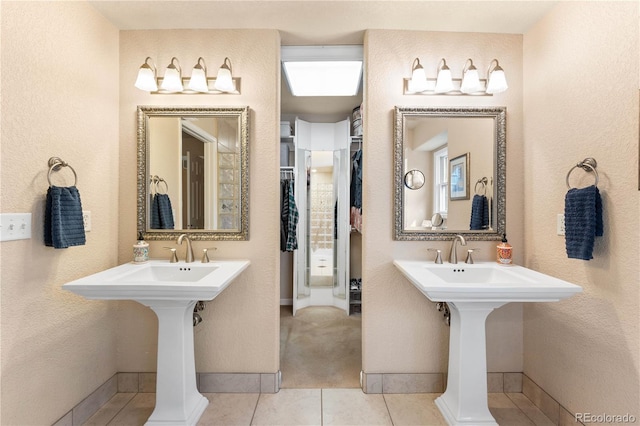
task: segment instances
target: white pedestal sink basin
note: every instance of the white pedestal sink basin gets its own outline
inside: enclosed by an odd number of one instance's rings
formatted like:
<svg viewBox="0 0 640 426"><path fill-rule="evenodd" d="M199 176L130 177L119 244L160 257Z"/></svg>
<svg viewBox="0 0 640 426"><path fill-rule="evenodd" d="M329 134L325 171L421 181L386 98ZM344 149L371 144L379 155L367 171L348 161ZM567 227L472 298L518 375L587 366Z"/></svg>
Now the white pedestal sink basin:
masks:
<svg viewBox="0 0 640 426"><path fill-rule="evenodd" d="M248 260L217 261L209 263L170 263L166 260L152 260L143 264L128 263L64 284L62 288L90 299L123 300L133 300L151 308L158 316L158 350L156 396L156 407L145 425L195 425L210 401L197 391L196 383L193 334L193 307L198 300L212 300L226 288L250 264Z"/></svg>
<svg viewBox="0 0 640 426"><path fill-rule="evenodd" d="M446 392L434 401L450 425L498 425L488 409L487 389L485 322L488 315L496 308L510 302L545 302L558 301L582 291L581 287L523 267L512 265L506 266L491 262L470 264L437 264L420 261L395 260L394 264L410 282L430 300L436 302L447 302L450 308L451 318L448 377Z"/></svg>

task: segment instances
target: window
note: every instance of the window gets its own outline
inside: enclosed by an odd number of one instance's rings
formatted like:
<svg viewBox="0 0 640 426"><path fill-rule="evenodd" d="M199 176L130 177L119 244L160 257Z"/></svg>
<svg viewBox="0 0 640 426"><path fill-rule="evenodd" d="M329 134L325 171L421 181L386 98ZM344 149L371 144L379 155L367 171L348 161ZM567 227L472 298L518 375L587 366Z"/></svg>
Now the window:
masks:
<svg viewBox="0 0 640 426"><path fill-rule="evenodd" d="M446 146L434 152L434 213L440 213L445 219L448 207L448 198L447 194L448 184L448 149Z"/></svg>

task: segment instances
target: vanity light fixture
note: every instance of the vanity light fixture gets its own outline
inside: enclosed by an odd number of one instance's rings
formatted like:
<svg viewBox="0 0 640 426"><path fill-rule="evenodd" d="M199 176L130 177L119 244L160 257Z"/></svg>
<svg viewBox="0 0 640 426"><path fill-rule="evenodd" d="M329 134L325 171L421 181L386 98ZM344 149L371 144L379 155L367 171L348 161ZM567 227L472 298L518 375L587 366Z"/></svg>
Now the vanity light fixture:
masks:
<svg viewBox="0 0 640 426"><path fill-rule="evenodd" d="M482 86L481 86L478 72L471 59L468 59L463 69L462 74L462 81L460 89L462 93L468 94L480 91Z"/></svg>
<svg viewBox="0 0 640 426"><path fill-rule="evenodd" d="M178 59L176 57L172 57L170 64L167 66L161 86L161 88L169 92L179 92L183 91L183 86L182 82L181 69Z"/></svg>
<svg viewBox="0 0 640 426"><path fill-rule="evenodd" d="M409 90L413 92L422 92L428 89L428 85L427 78L424 69L420 63L419 57L415 59L412 65L412 76L408 83Z"/></svg>
<svg viewBox="0 0 640 426"><path fill-rule="evenodd" d="M201 57L199 57L197 62L192 71L191 77L188 85L189 89L199 92L208 92L209 89L208 86L206 74L207 70L205 60Z"/></svg>
<svg viewBox="0 0 640 426"><path fill-rule="evenodd" d="M219 68L215 84L214 85L215 89L224 92L233 92L235 89L233 82L231 68L231 63L230 58L226 57L221 67Z"/></svg>
<svg viewBox="0 0 640 426"><path fill-rule="evenodd" d="M442 58L438 66L437 78L436 79L435 93L439 94L448 92L453 90L453 82L451 72L449 68L446 63L446 59Z"/></svg>
<svg viewBox="0 0 640 426"><path fill-rule="evenodd" d="M506 91L508 87L505 76L504 70L500 67L497 59L492 60L488 69L487 79L480 79L478 71L472 60L468 58L462 70L462 78L453 78L450 70L445 59L441 59L438 65L436 78L425 77L424 69L421 64L419 58L415 58L412 65L412 77L404 79L404 95L458 95L489 96Z"/></svg>
<svg viewBox="0 0 640 426"><path fill-rule="evenodd" d="M135 87L151 94L220 94L224 93L235 94L240 94L240 79L231 75L231 62L229 58L225 58L216 78L207 77L207 67L203 57L199 57L190 77L183 77L178 59L174 56L166 69L163 77L158 77L156 68L151 57L147 57L144 64L139 69Z"/></svg>
<svg viewBox="0 0 640 426"><path fill-rule="evenodd" d="M488 68L487 75L487 85L486 92L490 94L499 93L506 91L508 87L504 71L500 66L497 59L493 59Z"/></svg>
<svg viewBox="0 0 640 426"><path fill-rule="evenodd" d="M139 69L137 78L134 86L141 90L152 92L158 90L156 74L156 68L153 62L151 57L147 57L143 65Z"/></svg>

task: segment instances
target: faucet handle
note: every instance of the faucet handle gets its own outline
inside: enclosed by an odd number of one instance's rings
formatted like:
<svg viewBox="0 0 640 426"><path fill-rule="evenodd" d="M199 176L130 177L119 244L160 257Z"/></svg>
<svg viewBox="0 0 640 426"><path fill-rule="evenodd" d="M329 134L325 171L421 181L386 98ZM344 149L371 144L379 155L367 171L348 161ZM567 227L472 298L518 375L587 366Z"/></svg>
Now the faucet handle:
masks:
<svg viewBox="0 0 640 426"><path fill-rule="evenodd" d="M209 263L210 261L208 254L208 250L217 250L217 248L216 247L212 247L210 248L204 248L203 251L202 263Z"/></svg>
<svg viewBox="0 0 640 426"><path fill-rule="evenodd" d="M479 251L481 249L475 248L471 249L468 249L467 252L467 256L465 262L465 263L470 264L474 264L474 261L472 256L475 251Z"/></svg>
<svg viewBox="0 0 640 426"><path fill-rule="evenodd" d="M434 263L438 264L442 264L443 263L440 249L437 249L429 248L428 251L435 251L436 253L436 257L434 261Z"/></svg>
<svg viewBox="0 0 640 426"><path fill-rule="evenodd" d="M170 263L178 263L177 251L176 248L166 247L163 248L171 251L171 254Z"/></svg>

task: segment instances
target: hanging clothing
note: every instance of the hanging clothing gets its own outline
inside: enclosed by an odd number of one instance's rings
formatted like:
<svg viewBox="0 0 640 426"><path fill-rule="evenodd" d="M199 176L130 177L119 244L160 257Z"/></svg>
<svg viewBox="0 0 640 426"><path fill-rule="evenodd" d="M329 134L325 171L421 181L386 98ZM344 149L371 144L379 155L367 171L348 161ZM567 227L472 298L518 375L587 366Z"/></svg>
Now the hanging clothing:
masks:
<svg viewBox="0 0 640 426"><path fill-rule="evenodd" d="M351 228L357 230L358 232L362 232L362 156L362 149L355 152L352 158L350 193L350 222Z"/></svg>
<svg viewBox="0 0 640 426"><path fill-rule="evenodd" d="M289 181L289 185L288 193L289 191L288 202L288 216L287 229L288 233L287 236L286 251L292 251L298 249L297 239L297 235L298 211L295 201L294 190L294 181Z"/></svg>
<svg viewBox="0 0 640 426"><path fill-rule="evenodd" d="M288 179L281 181L281 189L280 193L281 207L281 217L280 250L284 252L287 251L286 249L288 234L288 227L289 205L289 180Z"/></svg>
<svg viewBox="0 0 640 426"><path fill-rule="evenodd" d="M280 194L281 198L281 215L280 250L283 252L287 251L290 252L298 248L297 241L297 226L299 215L295 200L295 192L294 181L289 179L281 180L281 190Z"/></svg>

